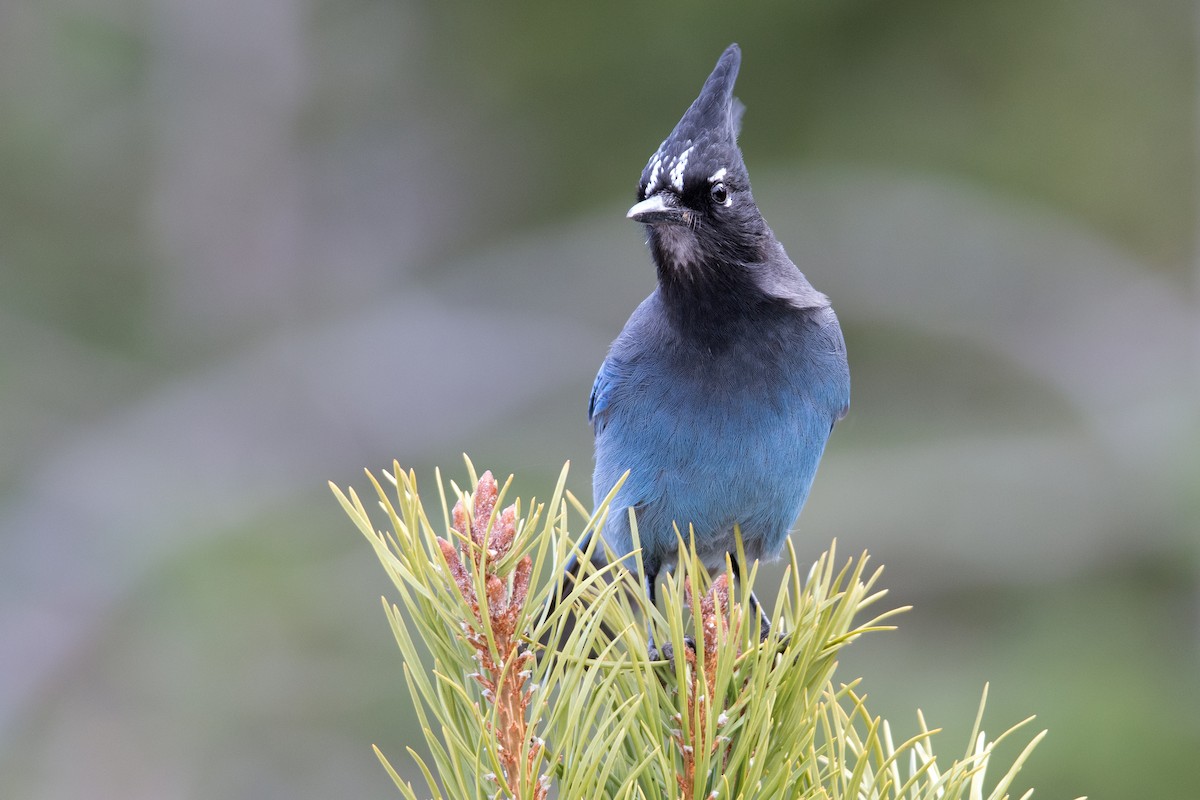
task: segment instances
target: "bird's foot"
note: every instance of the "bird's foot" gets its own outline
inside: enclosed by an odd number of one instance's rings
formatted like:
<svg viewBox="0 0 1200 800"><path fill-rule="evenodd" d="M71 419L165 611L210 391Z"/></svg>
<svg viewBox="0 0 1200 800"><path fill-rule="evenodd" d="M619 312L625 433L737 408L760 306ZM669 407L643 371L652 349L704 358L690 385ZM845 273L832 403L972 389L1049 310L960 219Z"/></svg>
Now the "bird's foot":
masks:
<svg viewBox="0 0 1200 800"><path fill-rule="evenodd" d="M648 646L648 657L650 661L666 661L669 666L673 666L675 654L675 646L670 642L664 642L660 649L652 641ZM769 629L762 634L760 641L760 646L771 646L777 654L783 652L790 644L792 636L790 632L781 634L776 638L771 638ZM693 636L685 636L683 640L685 648L693 654L697 651Z"/></svg>
<svg viewBox="0 0 1200 800"><path fill-rule="evenodd" d="M671 642L665 642L660 649L651 642L648 647L649 661L656 661L665 660L669 666L674 666L675 648ZM692 636L685 636L683 640L684 647L695 654L695 642Z"/></svg>
<svg viewBox="0 0 1200 800"><path fill-rule="evenodd" d="M763 632L760 641L760 645L772 647L776 653L781 653L789 646L792 636L791 632L782 633L775 637L770 637L770 630Z"/></svg>

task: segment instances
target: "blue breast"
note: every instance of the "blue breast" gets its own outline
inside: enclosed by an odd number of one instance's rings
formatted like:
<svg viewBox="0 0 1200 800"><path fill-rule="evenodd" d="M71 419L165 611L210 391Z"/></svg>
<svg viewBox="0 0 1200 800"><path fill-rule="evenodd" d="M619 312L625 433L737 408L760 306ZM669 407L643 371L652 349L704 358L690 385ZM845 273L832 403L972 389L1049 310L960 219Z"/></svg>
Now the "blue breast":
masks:
<svg viewBox="0 0 1200 800"><path fill-rule="evenodd" d="M844 413L850 393L843 338L830 308L809 309L758 321L752 336L733 337L739 343L714 351L674 337L662 320L656 295L651 295L635 312L598 374L590 411L596 434L595 500L598 504L627 469L630 474L613 503L602 535L617 554L632 550L627 508L634 507L647 564L672 564L677 547L673 523L686 533L691 524L701 556L710 568L723 565L725 552L733 548L732 526L739 523L749 558L776 557L806 499L833 423Z"/></svg>

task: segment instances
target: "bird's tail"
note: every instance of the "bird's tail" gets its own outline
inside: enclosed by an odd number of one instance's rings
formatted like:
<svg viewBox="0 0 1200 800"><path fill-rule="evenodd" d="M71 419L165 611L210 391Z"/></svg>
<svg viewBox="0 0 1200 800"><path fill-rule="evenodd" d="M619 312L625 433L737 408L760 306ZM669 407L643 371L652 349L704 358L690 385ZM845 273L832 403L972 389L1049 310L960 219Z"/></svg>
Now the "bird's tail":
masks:
<svg viewBox="0 0 1200 800"><path fill-rule="evenodd" d="M591 530L578 542L574 545L564 566L561 578L554 594L550 597L546 611L546 616L550 615L561 601L570 591L577 581L583 558L586 556L591 544L595 531Z"/></svg>
<svg viewBox="0 0 1200 800"><path fill-rule="evenodd" d="M574 545L563 568L562 574L554 591L549 597L542 618L548 619L562 601L573 589L578 581L580 569L584 560L588 558L595 531L591 530L578 542ZM553 632L555 626L551 626L540 638L542 646L550 646ZM569 635L574 626L573 617L562 630L561 634L564 638Z"/></svg>
<svg viewBox="0 0 1200 800"><path fill-rule="evenodd" d="M581 563L581 558L586 555L595 533L594 529L588 531L582 539L574 545L564 566L563 573L564 578L570 578L573 583L577 578Z"/></svg>

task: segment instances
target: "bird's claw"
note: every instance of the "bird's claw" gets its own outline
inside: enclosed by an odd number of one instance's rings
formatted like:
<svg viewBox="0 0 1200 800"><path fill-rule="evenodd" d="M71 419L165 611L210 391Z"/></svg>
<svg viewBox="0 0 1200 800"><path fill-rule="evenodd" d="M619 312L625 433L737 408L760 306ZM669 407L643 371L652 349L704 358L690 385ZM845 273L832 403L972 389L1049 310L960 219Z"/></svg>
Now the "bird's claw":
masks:
<svg viewBox="0 0 1200 800"><path fill-rule="evenodd" d="M660 649L651 642L648 646L648 660L652 662L666 661L668 665L673 667L675 654L674 645L670 642L664 642ZM769 628L761 636L760 645L772 647L776 653L781 653L791 644L792 632L783 633L776 637L771 637ZM684 636L683 643L687 650L694 654L696 650L695 639L691 636Z"/></svg>
<svg viewBox="0 0 1200 800"><path fill-rule="evenodd" d="M649 660L654 661L665 660L670 667L674 665L675 650L674 645L670 642L665 642L660 649L651 644L649 647ZM693 637L689 636L683 637L683 643L687 650L695 654L695 642Z"/></svg>
<svg viewBox="0 0 1200 800"><path fill-rule="evenodd" d="M782 653L789 646L792 635L791 632L782 633L775 637L771 637L769 631L764 632L760 641L760 645L770 645L774 650L776 654Z"/></svg>

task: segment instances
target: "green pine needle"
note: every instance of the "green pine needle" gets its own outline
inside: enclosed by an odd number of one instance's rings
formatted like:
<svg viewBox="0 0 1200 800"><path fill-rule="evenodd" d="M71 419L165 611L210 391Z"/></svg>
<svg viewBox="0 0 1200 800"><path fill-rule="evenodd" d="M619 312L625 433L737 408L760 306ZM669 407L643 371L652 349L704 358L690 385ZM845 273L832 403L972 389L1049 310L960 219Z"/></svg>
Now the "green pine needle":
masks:
<svg viewBox="0 0 1200 800"><path fill-rule="evenodd" d="M554 783L559 798L771 798L839 800L1005 800L1018 772L1046 731L1034 735L1010 766L993 764L995 745L1032 720L1027 720L989 741L981 729L987 686L964 755L947 763L935 758L931 732L918 712L920 732L896 746L889 723L869 714L855 682L834 684L838 652L863 634L894 628L886 622L906 608L886 610L861 623L855 622L886 594L874 588L882 570L867 571L868 555L838 563L835 544L804 573L790 544L769 637L762 645L749 600L759 566L740 556L741 574L710 577L681 534L678 566L665 582L662 609L648 608L638 575L617 564L595 570L584 557L578 582L562 587L563 600L547 614L547 602L559 590L560 567L583 534L602 525L612 494L592 514L565 489L566 466L547 502L513 503L508 518L501 511L512 477L490 494L450 487L460 511L452 511L440 472L436 475L440 518L434 526L418 492L416 476L395 466L382 483L367 473L390 532L377 531L366 506L354 490L332 489L349 517L367 538L399 594L399 605L383 605L404 661L404 675L433 761L430 765L408 750L433 799L470 800L498 797L544 800ZM644 621L648 618L657 642L693 637L697 649L668 663L648 661ZM415 791L376 748L377 756L404 797L416 800ZM490 474L481 479L468 459L469 486L487 486ZM495 499L487 518L474 520L474 508ZM532 577L522 602L522 563ZM988 785L988 770L1000 776Z"/></svg>

